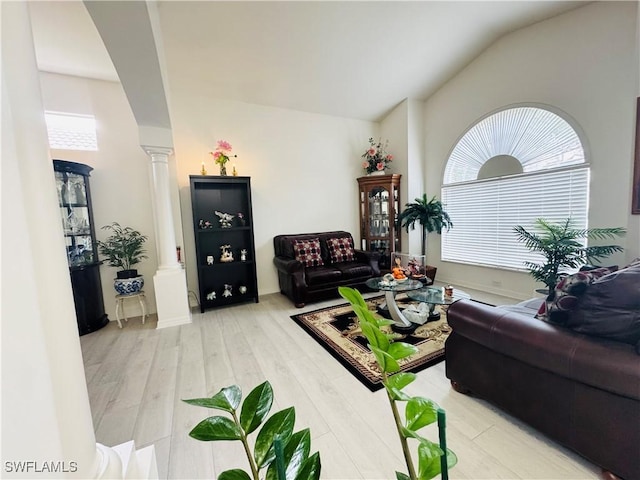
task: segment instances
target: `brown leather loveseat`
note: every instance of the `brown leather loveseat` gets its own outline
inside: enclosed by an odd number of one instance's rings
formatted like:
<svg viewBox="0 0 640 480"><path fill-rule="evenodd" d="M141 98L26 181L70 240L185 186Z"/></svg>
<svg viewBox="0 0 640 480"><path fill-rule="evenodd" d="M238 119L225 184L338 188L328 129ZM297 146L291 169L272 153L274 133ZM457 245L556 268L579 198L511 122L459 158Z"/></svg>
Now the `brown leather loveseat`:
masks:
<svg viewBox="0 0 640 480"><path fill-rule="evenodd" d="M604 326L609 329L619 314L616 305L628 304L626 327L633 326L634 337L627 336L621 341L579 332L568 323L562 326L535 318L536 309L527 315L520 311L486 305L468 300L460 300L448 309L447 318L452 330L445 347L446 373L456 391L471 393L496 405L602 468L606 478L619 477L628 480L640 480L640 341L634 349L640 330L640 296L639 267L626 287L616 286L612 283L600 285L595 284L612 276L623 277L613 274L596 281L590 288L600 288L593 296L596 302L618 296L609 319L600 311ZM577 306L593 300L578 299Z"/></svg>
<svg viewBox="0 0 640 480"><path fill-rule="evenodd" d="M337 296L337 287L348 286L355 288L366 289L365 283L367 279L380 275L377 252L367 252L355 249L352 235L344 230L318 233L279 235L274 238L274 262L278 275L280 291L292 300L296 307L301 308L307 303Z"/></svg>

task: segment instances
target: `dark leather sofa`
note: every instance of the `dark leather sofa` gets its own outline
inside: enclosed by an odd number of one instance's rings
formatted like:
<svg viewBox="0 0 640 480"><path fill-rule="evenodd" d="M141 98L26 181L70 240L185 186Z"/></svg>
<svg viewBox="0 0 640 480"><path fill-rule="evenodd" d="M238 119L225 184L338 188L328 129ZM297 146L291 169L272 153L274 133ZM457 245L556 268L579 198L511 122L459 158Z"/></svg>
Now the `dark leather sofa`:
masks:
<svg viewBox="0 0 640 480"><path fill-rule="evenodd" d="M334 238L349 238L353 247L353 236L345 231L331 231L331 232L279 235L274 238L274 263L277 270L280 289L281 293L290 298L297 308L302 308L306 303L338 296L338 286L347 286L366 290L365 283L367 279L381 275L378 263L379 254L375 252L367 252L353 248L354 256L353 261L337 262L332 262L331 254L326 241ZM323 264L319 266L308 266L297 260L294 245L295 241L313 240L319 238L320 254Z"/></svg>
<svg viewBox="0 0 640 480"><path fill-rule="evenodd" d="M584 334L534 318L535 311L530 315L463 299L448 308L447 319L453 330L445 344L446 374L455 390L475 395L496 405L602 468L604 478L640 479L640 356L631 344Z"/></svg>

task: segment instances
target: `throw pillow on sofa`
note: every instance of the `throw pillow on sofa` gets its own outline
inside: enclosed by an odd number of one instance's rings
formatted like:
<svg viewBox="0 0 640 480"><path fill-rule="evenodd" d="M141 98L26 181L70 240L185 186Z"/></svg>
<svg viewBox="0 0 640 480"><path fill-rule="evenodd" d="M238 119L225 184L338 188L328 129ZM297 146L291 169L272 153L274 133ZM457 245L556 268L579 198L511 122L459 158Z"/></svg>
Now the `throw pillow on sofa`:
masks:
<svg viewBox="0 0 640 480"><path fill-rule="evenodd" d="M636 345L636 349L640 354L640 262L600 278L593 282L578 302L577 307L571 314L567 322L567 327L585 334L603 337L622 342Z"/></svg>
<svg viewBox="0 0 640 480"><path fill-rule="evenodd" d="M323 266L324 264L321 254L320 238L313 238L315 239L303 240L295 240L293 246L296 260L304 264L306 267Z"/></svg>
<svg viewBox="0 0 640 480"><path fill-rule="evenodd" d="M616 270L618 267L603 267L584 271L580 271L566 276L560 280L554 289L540 307L538 312L536 318L553 323L563 325L567 322L570 313L577 305L578 300L592 283L596 280Z"/></svg>
<svg viewBox="0 0 640 480"><path fill-rule="evenodd" d="M346 262L355 260L355 252L352 239L348 237L341 238L331 238L327 240L327 245L332 263Z"/></svg>

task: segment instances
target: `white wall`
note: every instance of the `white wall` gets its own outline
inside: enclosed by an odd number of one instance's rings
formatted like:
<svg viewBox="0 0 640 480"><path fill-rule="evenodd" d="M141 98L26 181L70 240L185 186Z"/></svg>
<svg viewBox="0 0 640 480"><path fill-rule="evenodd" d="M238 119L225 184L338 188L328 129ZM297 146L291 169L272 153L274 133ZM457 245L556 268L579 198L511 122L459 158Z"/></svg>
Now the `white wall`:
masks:
<svg viewBox="0 0 640 480"><path fill-rule="evenodd" d="M390 153L394 154L395 158L391 173L402 173L400 212L404 210L406 203L413 202L415 198L421 197L424 191L424 178L425 162L423 137L424 125L424 102L413 99L405 99L388 114L380 123L381 137L390 140ZM421 230L417 228L408 232L401 228L401 251L416 254L421 252Z"/></svg>
<svg viewBox="0 0 640 480"><path fill-rule="evenodd" d="M71 462L76 462L76 473L51 473L43 475L52 478L96 478L101 461L97 454L65 248L57 201L55 181L48 147L30 23L26 4L22 2L5 2L0 7L2 44L12 48L2 48L2 185L0 189L2 212L2 278L1 283L2 377L2 478L32 478L38 476L32 467L21 472L10 466L17 462L32 461L42 466L43 462L64 462L66 472L71 469Z"/></svg>
<svg viewBox="0 0 640 480"><path fill-rule="evenodd" d="M510 34L496 42L428 100L425 107L425 133L427 168L425 181L428 196L439 194L446 159L459 137L482 116L489 112L515 103L532 102L555 106L570 115L585 132L592 169L589 222L591 226L630 226L630 176L637 86L638 59L636 41L636 2L605 2L591 4ZM536 285L527 274L487 268L479 268L439 261L438 276L440 280L521 298L529 298ZM430 263L440 257L440 237L432 236L430 243ZM638 252L638 245L627 241L626 248L631 252ZM625 255L616 255L611 262L625 264Z"/></svg>
<svg viewBox="0 0 640 480"><path fill-rule="evenodd" d="M199 175L204 160L208 175L218 175L219 171L208 152L213 151L219 139L232 143L234 153L238 155L227 166L228 174L235 163L239 175L251 177L259 295L280 291L273 261L273 236L280 234L346 230L352 233L357 244L359 240L357 177L363 175L360 154L366 150L368 137L377 135L377 124L368 122L203 97L195 93L182 91L174 86L178 80L170 80L171 113L183 225L184 247L189 291L198 292L189 179L189 175ZM212 221L218 220L212 213Z"/></svg>
<svg viewBox="0 0 640 480"><path fill-rule="evenodd" d="M123 89L119 83L41 72L40 79L45 110L94 115L97 121L98 152L51 149L52 157L86 164L94 168L90 181L97 240L104 240L109 234L100 228L115 221L124 226L131 226L150 238L145 244L148 258L137 265L137 269L144 276L148 313L156 312L153 276L157 269L157 258L150 188L150 161L140 146L137 126ZM106 311L111 321L115 321L115 294L113 282L117 269L104 264L100 269ZM139 307L133 302L128 302L125 306L128 316L140 315Z"/></svg>

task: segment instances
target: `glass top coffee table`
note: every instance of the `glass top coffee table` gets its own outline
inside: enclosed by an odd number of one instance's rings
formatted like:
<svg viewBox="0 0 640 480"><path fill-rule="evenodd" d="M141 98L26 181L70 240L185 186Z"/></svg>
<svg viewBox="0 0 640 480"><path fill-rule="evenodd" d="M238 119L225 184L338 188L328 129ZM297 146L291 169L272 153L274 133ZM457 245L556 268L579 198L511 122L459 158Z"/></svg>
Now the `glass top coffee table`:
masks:
<svg viewBox="0 0 640 480"><path fill-rule="evenodd" d="M440 318L440 313L435 311L435 307L438 305L450 305L461 299L471 299L470 295L463 291L458 289L453 289L453 294L449 296L445 294L443 288L431 287L426 287L419 290L415 290L407 292L407 296L412 300L425 303L429 306L429 316L427 321L432 321Z"/></svg>
<svg viewBox="0 0 640 480"><path fill-rule="evenodd" d="M374 277L366 281L367 287L385 292L385 302L392 320L395 322L394 328L398 330L414 330L417 326L407 319L399 308L395 300L395 295L399 292L407 292L419 289L423 287L423 283L417 280L407 279L401 282L396 281L390 282L386 281L383 277Z"/></svg>

